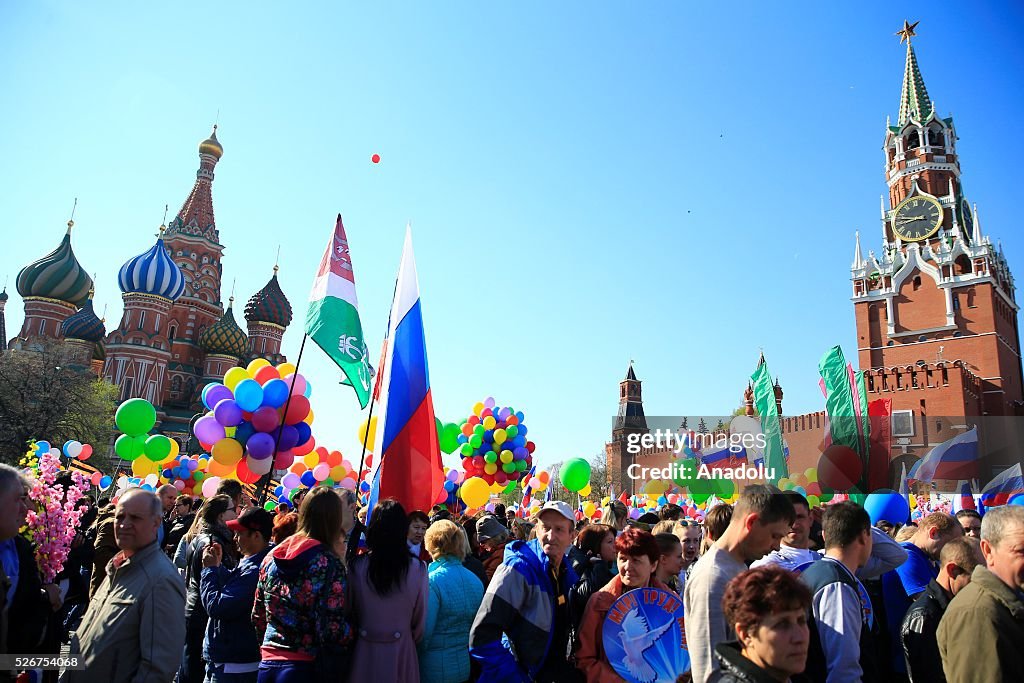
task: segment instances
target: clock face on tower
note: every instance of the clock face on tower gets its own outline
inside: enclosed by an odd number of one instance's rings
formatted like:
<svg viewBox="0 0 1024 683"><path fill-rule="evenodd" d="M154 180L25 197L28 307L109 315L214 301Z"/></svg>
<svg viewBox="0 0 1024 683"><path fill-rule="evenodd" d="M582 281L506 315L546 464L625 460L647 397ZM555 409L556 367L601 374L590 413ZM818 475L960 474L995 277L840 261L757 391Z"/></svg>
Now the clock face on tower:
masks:
<svg viewBox="0 0 1024 683"><path fill-rule="evenodd" d="M965 198L961 204L961 208L962 224L964 225L968 239L973 234L973 214L969 204Z"/></svg>
<svg viewBox="0 0 1024 683"><path fill-rule="evenodd" d="M938 229L942 222L943 212L940 203L933 198L924 196L915 196L900 203L895 210L893 222L893 228L897 237L906 242L920 241L932 236Z"/></svg>

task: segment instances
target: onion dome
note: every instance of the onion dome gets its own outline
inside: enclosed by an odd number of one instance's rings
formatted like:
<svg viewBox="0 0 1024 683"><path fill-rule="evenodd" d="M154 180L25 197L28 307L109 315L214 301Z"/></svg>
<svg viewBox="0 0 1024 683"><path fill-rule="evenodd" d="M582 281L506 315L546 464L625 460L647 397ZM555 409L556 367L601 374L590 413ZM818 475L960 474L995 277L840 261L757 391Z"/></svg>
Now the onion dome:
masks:
<svg viewBox="0 0 1024 683"><path fill-rule="evenodd" d="M200 143L199 148L199 153L210 155L219 160L223 153L223 148L217 138L216 133L217 125L214 125L210 137Z"/></svg>
<svg viewBox="0 0 1024 683"><path fill-rule="evenodd" d="M265 286L250 298L245 309L245 319L249 322L268 322L286 328L292 320L292 309L290 303L281 289L277 277L278 267L275 265L273 276Z"/></svg>
<svg viewBox="0 0 1024 683"><path fill-rule="evenodd" d="M93 292L90 291L88 298L83 306L74 314L63 321L61 328L63 336L67 339L76 339L96 343L100 342L106 335L105 325L95 313L93 305Z"/></svg>
<svg viewBox="0 0 1024 683"><path fill-rule="evenodd" d="M17 277L16 286L21 297L43 297L66 302L79 307L84 304L93 285L92 279L75 257L70 240L73 221L68 221L68 229L61 243L55 250L23 268Z"/></svg>
<svg viewBox="0 0 1024 683"><path fill-rule="evenodd" d="M246 335L237 325L232 311L234 298L229 298L229 306L220 320L200 334L198 341L200 347L207 353L231 356L237 358L244 358L248 353L248 339Z"/></svg>
<svg viewBox="0 0 1024 683"><path fill-rule="evenodd" d="M163 242L162 235L165 228L160 226L161 235L154 246L146 252L131 259L122 266L119 273L119 285L123 293L142 293L160 296L173 301L181 296L185 288L185 279L180 267L172 260Z"/></svg>
<svg viewBox="0 0 1024 683"><path fill-rule="evenodd" d="M9 296L6 291L6 287L0 292L0 302L6 302L9 298Z"/></svg>

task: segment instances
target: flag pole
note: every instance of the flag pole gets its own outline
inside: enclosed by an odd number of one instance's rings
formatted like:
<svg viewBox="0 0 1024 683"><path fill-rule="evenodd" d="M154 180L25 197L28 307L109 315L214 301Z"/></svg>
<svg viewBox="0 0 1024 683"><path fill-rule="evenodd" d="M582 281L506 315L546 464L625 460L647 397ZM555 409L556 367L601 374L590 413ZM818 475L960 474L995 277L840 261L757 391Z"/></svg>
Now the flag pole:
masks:
<svg viewBox="0 0 1024 683"><path fill-rule="evenodd" d="M276 459L279 442L281 434L285 425L285 417L287 414L293 394L292 387L289 387L289 393L285 405L284 412L275 434L274 447L271 457ZM265 475L262 475L261 480L257 485L259 489L258 499L258 505L263 506L266 501L266 495L273 472L273 464L271 468ZM296 361L294 375L298 375L305 346L308 335L304 333L300 348L299 354Z"/></svg>
<svg viewBox="0 0 1024 683"><path fill-rule="evenodd" d="M375 401L371 395L369 414L368 412L367 425L362 442L362 450L359 467L357 471L357 475L361 480L363 471L363 467L367 450L367 443L370 431L370 422L372 418ZM357 481L356 487L357 489L356 494L358 498L359 481Z"/></svg>

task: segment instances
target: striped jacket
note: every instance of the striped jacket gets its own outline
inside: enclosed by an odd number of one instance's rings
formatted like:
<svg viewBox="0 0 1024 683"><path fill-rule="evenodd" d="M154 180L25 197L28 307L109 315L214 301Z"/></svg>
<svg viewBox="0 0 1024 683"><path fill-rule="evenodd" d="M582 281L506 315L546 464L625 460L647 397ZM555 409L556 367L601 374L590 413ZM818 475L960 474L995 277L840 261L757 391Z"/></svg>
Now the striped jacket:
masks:
<svg viewBox="0 0 1024 683"><path fill-rule="evenodd" d="M481 664L480 683L500 683L532 680L547 658L553 633L556 591L549 577L549 560L541 548L538 539L529 542L513 541L506 545L503 562L496 570L477 613L470 635L470 655ZM565 596L579 578L564 558L566 564L561 591Z"/></svg>

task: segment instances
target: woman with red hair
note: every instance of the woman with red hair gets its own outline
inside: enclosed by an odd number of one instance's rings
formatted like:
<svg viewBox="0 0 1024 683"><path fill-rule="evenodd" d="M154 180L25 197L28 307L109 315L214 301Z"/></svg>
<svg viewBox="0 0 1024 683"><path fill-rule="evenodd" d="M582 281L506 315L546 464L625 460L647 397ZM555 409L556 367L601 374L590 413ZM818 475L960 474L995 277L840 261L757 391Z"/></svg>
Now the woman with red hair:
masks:
<svg viewBox="0 0 1024 683"><path fill-rule="evenodd" d="M809 633L807 615L811 600L811 592L794 573L775 565L770 565L743 572L728 583L723 599L723 609L730 630L739 641L720 643L715 647L715 656L720 662L722 676L720 680L726 683L787 683L793 675L804 672L809 646Z"/></svg>
<svg viewBox="0 0 1024 683"><path fill-rule="evenodd" d="M614 670L608 661L603 645L603 626L609 609L621 595L635 588L653 587L671 592L669 588L654 577L661 552L657 542L651 533L635 528L628 528L615 539L618 573L602 588L590 597L579 630L576 654L577 666L584 674L588 683L621 683L621 678Z"/></svg>

